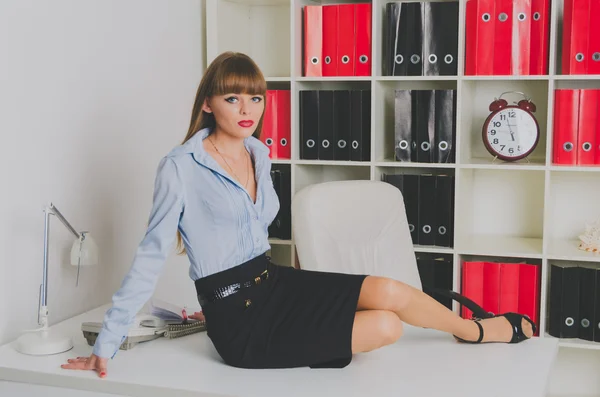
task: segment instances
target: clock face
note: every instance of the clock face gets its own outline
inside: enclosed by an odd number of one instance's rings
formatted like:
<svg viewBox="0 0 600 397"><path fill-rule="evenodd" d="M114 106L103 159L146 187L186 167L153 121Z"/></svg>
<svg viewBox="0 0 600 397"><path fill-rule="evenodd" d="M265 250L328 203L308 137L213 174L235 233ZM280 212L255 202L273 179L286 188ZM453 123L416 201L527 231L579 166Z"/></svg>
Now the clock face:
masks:
<svg viewBox="0 0 600 397"><path fill-rule="evenodd" d="M484 132L484 142L487 148L493 155L505 160L516 160L524 157L533 151L537 144L539 136L539 129L536 119L528 112L518 107L508 107L498 111L489 117Z"/></svg>

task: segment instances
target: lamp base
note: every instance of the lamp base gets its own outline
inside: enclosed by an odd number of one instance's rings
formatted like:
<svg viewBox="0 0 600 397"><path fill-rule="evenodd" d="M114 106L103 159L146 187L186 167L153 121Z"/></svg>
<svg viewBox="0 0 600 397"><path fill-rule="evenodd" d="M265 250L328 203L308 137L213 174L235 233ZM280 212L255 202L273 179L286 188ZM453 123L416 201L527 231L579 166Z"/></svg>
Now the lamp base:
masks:
<svg viewBox="0 0 600 397"><path fill-rule="evenodd" d="M71 337L62 335L48 328L42 328L42 329L25 333L18 338L15 343L15 349L21 353L31 355L50 355L65 352L73 348L73 342Z"/></svg>

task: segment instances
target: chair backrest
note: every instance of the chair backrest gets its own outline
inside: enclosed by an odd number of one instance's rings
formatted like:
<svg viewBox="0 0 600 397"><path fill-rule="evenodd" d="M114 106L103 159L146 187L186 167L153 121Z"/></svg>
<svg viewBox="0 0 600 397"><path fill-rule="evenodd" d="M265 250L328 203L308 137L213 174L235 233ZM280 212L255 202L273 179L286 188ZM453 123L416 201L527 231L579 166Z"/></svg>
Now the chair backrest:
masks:
<svg viewBox="0 0 600 397"><path fill-rule="evenodd" d="M338 181L314 184L304 188L295 195L292 202L292 221L294 237L301 269L384 276L402 281L417 288L422 289L406 215L403 197L399 189L386 182L358 180Z"/></svg>

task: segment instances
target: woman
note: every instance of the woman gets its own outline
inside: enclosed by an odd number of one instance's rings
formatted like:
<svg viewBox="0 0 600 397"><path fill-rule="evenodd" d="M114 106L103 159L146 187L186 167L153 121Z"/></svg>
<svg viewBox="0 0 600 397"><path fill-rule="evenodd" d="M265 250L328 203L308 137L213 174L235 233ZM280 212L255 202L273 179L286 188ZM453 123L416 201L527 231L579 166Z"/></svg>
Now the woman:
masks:
<svg viewBox="0 0 600 397"><path fill-rule="evenodd" d="M71 359L62 368L96 370L101 378L106 376L108 359L114 357L134 317L152 294L160 271L176 236L180 253L187 253L190 261L190 271L207 324L207 333L224 362L232 366L248 368L323 367L345 367L351 360L352 354L369 351L395 342L402 335L402 323L445 331L463 342L519 342L532 336L536 326L525 316L514 313L473 321L462 318L421 291L399 281L374 276L306 271L273 264L265 254L268 249L268 227L278 211L279 203L270 178L271 166L268 149L259 139L265 106L266 83L257 65L244 54L227 52L217 57L208 68L199 86L192 114L190 128L184 141L160 161L155 182L154 199L147 232L139 246L131 268L113 299L113 305L107 312L91 356Z"/></svg>

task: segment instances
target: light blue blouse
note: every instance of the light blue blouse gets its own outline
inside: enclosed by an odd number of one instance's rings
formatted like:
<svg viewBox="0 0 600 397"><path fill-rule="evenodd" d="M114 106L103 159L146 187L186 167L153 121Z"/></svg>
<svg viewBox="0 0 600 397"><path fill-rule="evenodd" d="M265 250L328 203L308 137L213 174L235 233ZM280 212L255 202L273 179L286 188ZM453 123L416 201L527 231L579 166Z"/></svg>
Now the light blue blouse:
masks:
<svg viewBox="0 0 600 397"><path fill-rule="evenodd" d="M279 210L279 201L270 175L271 167L268 147L254 137L245 138L245 146L254 159L257 185L256 203L245 188L226 172L204 148L202 142L208 135L210 129L202 129L185 143L176 147L160 161L156 175L152 207L147 231L138 247L132 264L118 291L112 296L112 306L105 314L102 328L93 348L93 353L100 357L114 357L126 335L137 313L153 294L160 272L174 244L177 228L181 233L190 263L189 276L193 280L239 265L269 250L268 228Z"/></svg>

